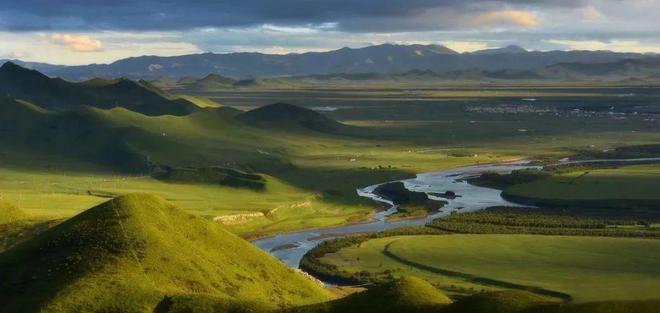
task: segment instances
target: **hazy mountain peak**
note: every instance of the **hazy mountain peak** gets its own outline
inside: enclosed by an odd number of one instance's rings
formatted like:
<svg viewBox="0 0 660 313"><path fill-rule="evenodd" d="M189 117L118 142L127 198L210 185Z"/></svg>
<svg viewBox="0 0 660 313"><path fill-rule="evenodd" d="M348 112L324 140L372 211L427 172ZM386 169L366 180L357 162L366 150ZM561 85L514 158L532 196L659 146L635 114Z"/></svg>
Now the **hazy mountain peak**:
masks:
<svg viewBox="0 0 660 313"><path fill-rule="evenodd" d="M521 53L525 53L529 51L519 46L515 45L509 45L504 47L480 50L472 52L472 54L479 54L483 55L490 54Z"/></svg>
<svg viewBox="0 0 660 313"><path fill-rule="evenodd" d="M376 45L368 47L355 49L353 50L378 49L388 49L393 51L398 50L411 51L409 50L424 52L430 52L436 54L457 54L459 53L445 46L437 44L431 44L427 45L417 44L405 45L401 44L383 43L385 44Z"/></svg>

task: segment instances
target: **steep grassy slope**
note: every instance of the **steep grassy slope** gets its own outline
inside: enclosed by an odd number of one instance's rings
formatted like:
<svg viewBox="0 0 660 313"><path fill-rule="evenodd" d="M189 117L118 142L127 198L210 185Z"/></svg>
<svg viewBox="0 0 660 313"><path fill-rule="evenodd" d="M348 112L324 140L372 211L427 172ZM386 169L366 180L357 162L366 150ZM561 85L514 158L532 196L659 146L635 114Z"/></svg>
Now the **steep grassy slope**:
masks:
<svg viewBox="0 0 660 313"><path fill-rule="evenodd" d="M161 198L146 194L134 194L114 199L84 212L49 230L0 254L0 305L8 312L151 312L165 297L191 294L208 295L223 299L256 302L262 306L274 308L296 304L308 304L330 299L321 285L296 273L278 261L214 223L183 212Z"/></svg>
<svg viewBox="0 0 660 313"><path fill-rule="evenodd" d="M57 223L57 220L45 220L32 217L23 210L16 207L5 200L0 195L0 253L9 248L37 234L46 230Z"/></svg>
<svg viewBox="0 0 660 313"><path fill-rule="evenodd" d="M298 308L292 311L301 313L306 312L312 313L321 312L363 313L368 312L390 313L407 312L411 313L418 312L435 312L453 302L425 280L415 277L402 277L401 279L385 284L373 287L364 292L357 293L341 299L321 304Z"/></svg>
<svg viewBox="0 0 660 313"><path fill-rule="evenodd" d="M4 224L14 222L25 218L28 216L23 211L15 207L6 201L2 199L2 196L0 196L0 224Z"/></svg>
<svg viewBox="0 0 660 313"><path fill-rule="evenodd" d="M134 111L149 115L185 115L195 111L198 107L183 99L172 100L165 97L161 92L151 85L143 82L135 82L125 79L106 80L96 79L81 83L71 83L58 78L50 78L36 71L23 68L11 62L7 62L0 69L0 94L14 98L29 101L50 110L61 111L74 109L84 105L102 108L124 107Z"/></svg>

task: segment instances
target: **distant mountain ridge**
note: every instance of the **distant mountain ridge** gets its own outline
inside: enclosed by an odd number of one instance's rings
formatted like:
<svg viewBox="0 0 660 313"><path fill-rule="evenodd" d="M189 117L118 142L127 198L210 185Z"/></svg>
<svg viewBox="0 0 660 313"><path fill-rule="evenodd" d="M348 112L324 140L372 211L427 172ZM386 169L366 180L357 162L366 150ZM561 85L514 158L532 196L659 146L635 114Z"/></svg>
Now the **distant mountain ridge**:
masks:
<svg viewBox="0 0 660 313"><path fill-rule="evenodd" d="M300 76L280 79L295 81L418 81L426 81L497 80L587 80L600 79L611 80L637 78L654 80L660 78L660 57L646 57L638 59L624 59L612 62L600 63L560 63L535 69L529 69L521 70L517 69L485 70L474 69L443 72L437 72L429 70L413 70L401 73L382 74L378 73L339 73L319 75Z"/></svg>
<svg viewBox="0 0 660 313"><path fill-rule="evenodd" d="M441 45L405 45L384 44L355 49L346 48L325 52L311 52L299 54L280 55L246 52L221 54L209 53L169 57L147 56L127 58L108 64L96 64L76 66L64 66L39 63L19 63L47 74L73 80L83 80L99 77L113 78L120 77L128 77L134 79L155 79L164 77L178 79L188 76L201 77L214 73L237 79L260 77L318 75L337 73L399 73L415 70L430 70L436 72L442 72L477 69L486 71L509 70L529 70L560 63L605 63L628 59L644 58L645 54L604 51L529 51L517 46L483 50L467 53L459 53Z"/></svg>

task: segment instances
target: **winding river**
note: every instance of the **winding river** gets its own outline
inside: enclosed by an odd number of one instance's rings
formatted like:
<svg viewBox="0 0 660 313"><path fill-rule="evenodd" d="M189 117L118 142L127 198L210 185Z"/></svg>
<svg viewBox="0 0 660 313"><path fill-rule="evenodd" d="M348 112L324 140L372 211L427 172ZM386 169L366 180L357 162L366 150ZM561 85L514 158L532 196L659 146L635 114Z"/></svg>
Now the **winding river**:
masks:
<svg viewBox="0 0 660 313"><path fill-rule="evenodd" d="M254 241L253 244L275 256L292 267L297 268L304 254L323 241L332 238L358 233L376 232L409 226L421 226L434 219L449 215L454 211L465 212L470 212L494 206L520 206L514 203L504 200L500 195L502 191L468 184L465 179L479 175L486 172L493 172L503 174L516 170L528 168L541 168L527 161L519 161L510 163L474 165L443 171L419 174L413 179L402 180L406 188L410 190L428 193L443 193L447 191L454 191L459 197L452 199L443 199L429 195L433 199L445 200L449 203L439 211L425 218L390 222L386 221L387 216L396 212L399 208L388 201L372 193L379 184L358 189L357 193L361 196L389 204L390 209L375 213L372 221L367 223L304 231L282 234ZM578 160L561 159L560 164L592 163L615 162L625 163L640 162L655 162L660 161L660 157L646 158Z"/></svg>
<svg viewBox="0 0 660 313"><path fill-rule="evenodd" d="M454 211L467 212L478 210L493 206L516 206L516 204L504 200L500 195L501 191L477 186L468 183L464 180L486 172L509 173L514 170L536 167L525 161L508 163L477 165L462 167L444 171L420 174L412 179L402 180L408 190L430 193L443 193L447 191L454 191L458 197L454 199L444 199L429 195L430 198L448 201L448 204L436 213L432 214L425 218L390 222L386 221L387 216L396 212L398 208L389 201L373 194L373 190L379 185L370 186L357 190L358 195L391 205L389 209L375 214L372 221L367 223L281 234L271 237L254 241L255 245L295 268L299 267L300 261L306 252L318 245L321 241L350 234L381 231L409 226L421 226L433 219L449 215Z"/></svg>

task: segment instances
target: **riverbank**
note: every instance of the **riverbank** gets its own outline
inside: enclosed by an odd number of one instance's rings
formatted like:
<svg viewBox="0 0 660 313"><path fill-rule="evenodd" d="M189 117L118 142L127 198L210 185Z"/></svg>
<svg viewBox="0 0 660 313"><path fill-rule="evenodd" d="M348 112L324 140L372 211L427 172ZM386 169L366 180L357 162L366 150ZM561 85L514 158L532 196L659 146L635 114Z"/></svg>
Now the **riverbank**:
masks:
<svg viewBox="0 0 660 313"><path fill-rule="evenodd" d="M280 234L266 238L252 241L255 245L270 253L291 266L297 269L304 254L324 241L323 235L332 234L343 236L359 233L368 233L377 232L412 226L421 226L436 218L449 215L456 211L467 212L479 210L490 206L505 205L515 205L501 198L498 190L471 185L466 182L465 178L481 173L488 172L508 173L514 170L530 167L525 161L493 164L480 164L456 168L448 170L417 175L412 179L401 180L409 191L428 193L444 193L451 191L460 196L453 199L441 199L447 203L442 210L429 214L426 218L392 221L387 221L387 217L397 212L397 208L393 202L373 193L379 184L366 187L357 190L358 195L391 205L389 209L374 213L373 222L351 225ZM289 249L273 251L274 248L283 246L294 247Z"/></svg>

